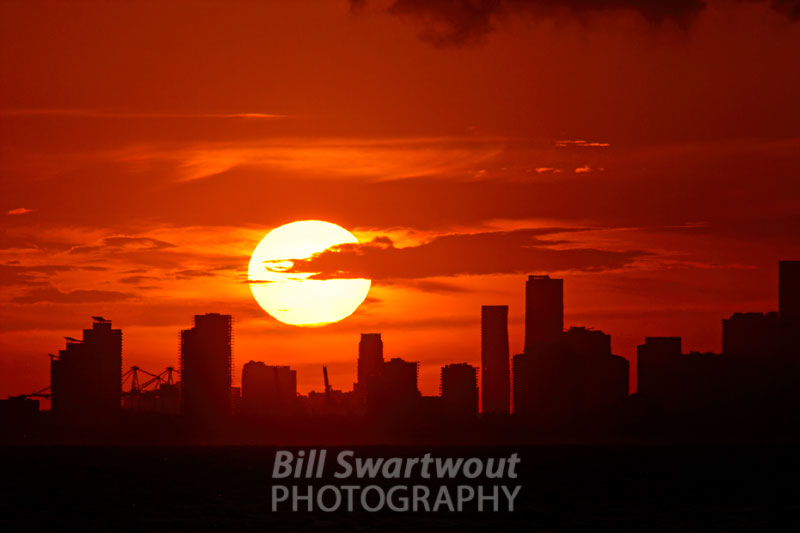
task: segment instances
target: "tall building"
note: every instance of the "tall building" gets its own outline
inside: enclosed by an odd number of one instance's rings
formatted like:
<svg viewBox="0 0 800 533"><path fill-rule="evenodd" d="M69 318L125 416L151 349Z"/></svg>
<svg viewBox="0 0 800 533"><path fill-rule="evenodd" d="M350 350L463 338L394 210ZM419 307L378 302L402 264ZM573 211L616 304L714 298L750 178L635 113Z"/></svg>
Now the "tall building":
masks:
<svg viewBox="0 0 800 533"><path fill-rule="evenodd" d="M232 316L215 313L194 316L194 325L191 329L180 331L180 358L183 411L185 415L199 418L212 419L224 417L231 414Z"/></svg>
<svg viewBox="0 0 800 533"><path fill-rule="evenodd" d="M243 413L265 415L286 415L291 414L296 411L297 383L296 371L287 366L269 366L262 362L250 361L243 366L241 388L241 408Z"/></svg>
<svg viewBox="0 0 800 533"><path fill-rule="evenodd" d="M525 353L531 353L539 344L556 342L560 337L563 331L564 320L563 291L563 279L552 279L546 275L529 275L526 284L525 346Z"/></svg>
<svg viewBox="0 0 800 533"><path fill-rule="evenodd" d="M510 378L509 355L508 326L508 306L497 305L493 306L486 305L481 308L481 385L482 393L481 405L483 414L501 414L509 412L510 404Z"/></svg>
<svg viewBox="0 0 800 533"><path fill-rule="evenodd" d="M748 357L773 357L779 354L780 348L780 326L777 312L762 313L758 312L737 313L722 321L722 353L727 356Z"/></svg>
<svg viewBox="0 0 800 533"><path fill-rule="evenodd" d="M383 350L383 344L380 333L362 333L359 344L359 352L357 366L357 382L355 388L362 398L366 395L367 382L373 377L381 375L384 363Z"/></svg>
<svg viewBox="0 0 800 533"><path fill-rule="evenodd" d="M644 344L637 346L637 392L640 396L660 401L667 397L677 387L681 387L678 378L680 365L682 360L682 348L681 337L646 337Z"/></svg>
<svg viewBox="0 0 800 533"><path fill-rule="evenodd" d="M440 389L444 413L448 416L460 418L474 418L478 411L478 399L477 368L466 363L450 364L442 367L441 372Z"/></svg>
<svg viewBox="0 0 800 533"><path fill-rule="evenodd" d="M600 331L575 326L564 333L554 342L543 343L530 352L516 355L513 360L514 414L562 425L573 417L590 415L619 404L627 397L629 384L629 365L627 360L610 352L610 336Z"/></svg>
<svg viewBox="0 0 800 533"><path fill-rule="evenodd" d="M779 261L779 316L781 321L792 324L796 328L800 327L800 261Z"/></svg>
<svg viewBox="0 0 800 533"><path fill-rule="evenodd" d="M118 414L121 407L122 377L122 333L120 329L112 329L111 322L100 317L93 317L93 328L83 330L83 339L79 340L68 337L66 347L51 359L51 409L54 416L72 421L83 421L87 422L107 420Z"/></svg>
<svg viewBox="0 0 800 533"><path fill-rule="evenodd" d="M377 414L412 414L418 411L418 401L420 397L418 386L418 380L419 362L409 362L399 358L393 358L383 364L382 373L378 376L371 376L367 379L366 396L368 413Z"/></svg>

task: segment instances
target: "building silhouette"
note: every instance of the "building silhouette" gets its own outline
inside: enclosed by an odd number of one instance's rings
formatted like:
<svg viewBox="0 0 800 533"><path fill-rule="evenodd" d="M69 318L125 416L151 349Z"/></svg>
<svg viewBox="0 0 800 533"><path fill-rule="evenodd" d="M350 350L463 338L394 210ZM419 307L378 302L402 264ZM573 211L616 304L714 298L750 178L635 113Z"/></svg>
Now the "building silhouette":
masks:
<svg viewBox="0 0 800 533"><path fill-rule="evenodd" d="M369 376L367 383L367 410L370 414L389 416L405 416L418 415L417 411L420 395L418 387L418 379L419 363L406 361L400 358L393 358L384 363L381 374L377 376Z"/></svg>
<svg viewBox="0 0 800 533"><path fill-rule="evenodd" d="M783 354L791 358L800 358L800 261L779 261L779 318L781 325L781 342Z"/></svg>
<svg viewBox="0 0 800 533"><path fill-rule="evenodd" d="M79 340L68 337L65 349L59 351L58 356L51 356L51 411L55 417L72 422L92 422L109 420L118 415L121 407L122 379L122 333L120 329L112 329L111 321L98 317L93 317L93 328L83 330L83 338Z"/></svg>
<svg viewBox="0 0 800 533"><path fill-rule="evenodd" d="M180 331L180 357L182 406L184 414L191 417L212 420L228 416L231 412L232 316L215 313L194 316L194 326L190 329Z"/></svg>
<svg viewBox="0 0 800 533"><path fill-rule="evenodd" d="M779 315L781 320L795 325L800 325L800 261L779 261Z"/></svg>
<svg viewBox="0 0 800 533"><path fill-rule="evenodd" d="M722 320L722 353L729 356L758 358L767 357L775 357L780 354L780 326L777 311L765 313L756 312L734 313L731 317Z"/></svg>
<svg viewBox="0 0 800 533"><path fill-rule="evenodd" d="M670 399L683 385L683 378L681 366L682 349L681 337L646 337L644 344L637 346L637 394L646 397L663 405L669 403Z"/></svg>
<svg viewBox="0 0 800 533"><path fill-rule="evenodd" d="M287 366L269 366L262 362L251 361L243 365L241 387L241 411L246 414L267 415L273 416L294 414L296 410L297 388L297 380L296 371Z"/></svg>
<svg viewBox="0 0 800 533"><path fill-rule="evenodd" d="M355 391L364 399L366 396L367 383L370 379L381 375L384 363L383 350L383 344L380 333L362 333L359 344L359 350L357 364L357 381L354 387Z"/></svg>
<svg viewBox="0 0 800 533"><path fill-rule="evenodd" d="M510 371L508 329L508 306L500 305L486 305L481 307L481 388L482 392L481 401L482 413L487 414L505 414L509 412L510 406Z"/></svg>
<svg viewBox="0 0 800 533"><path fill-rule="evenodd" d="M462 362L441 367L439 396L421 396L418 385L419 363L396 358L385 360L380 333L361 334L356 381L352 392L332 389L326 367L322 366L323 390L298 397L296 371L251 360L242 368L242 388L231 387L232 317L213 313L194 316L194 327L180 332L180 381L173 384L171 365L158 375L135 366L121 373L122 332L98 316L80 340L67 337L67 346L51 359L51 387L0 401L0 421L22 440L29 434L99 437L140 435L141 428L150 428L156 436L172 431L172 439L190 438L201 423L225 420L225 424L208 424L209 429L231 429L236 438L308 438L357 434L360 442L421 442L425 441L510 443L518 439L561 439L589 443L618 435L660 443L675 439L746 440L797 439L796 418L800 408L800 356L798 352L797 287L799 261L780 261L779 312L735 312L722 321L722 353L683 351L681 337L646 337L636 351L638 386L635 396L629 397L628 361L612 353L610 334L579 326L563 331L563 280L531 275L526 282L526 347L513 358L513 374L509 371L508 306L481 307L481 387L479 391L476 367ZM295 415L256 425L248 416L227 418L231 411L248 415ZM52 416L39 415L37 398L52 398ZM172 423L180 409L190 423ZM486 417L478 418L479 404ZM510 411L512 416L490 416ZM51 418L59 423L48 429ZM120 404L127 414L119 417ZM77 433L68 433L85 422Z"/></svg>
<svg viewBox="0 0 800 533"><path fill-rule="evenodd" d="M553 341L540 344L531 352L516 355L513 360L514 413L532 421L563 424L576 418L608 412L613 406L618 405L628 396L629 378L629 365L627 359L611 354L610 336L600 331L579 327L572 327Z"/></svg>
<svg viewBox="0 0 800 533"><path fill-rule="evenodd" d="M466 363L444 365L441 370L440 383L440 392L444 414L449 417L468 419L476 417L478 412L478 393L477 368Z"/></svg>
<svg viewBox="0 0 800 533"><path fill-rule="evenodd" d="M524 351L530 354L539 344L556 342L564 329L563 279L552 279L547 275L529 275L526 284L525 337Z"/></svg>

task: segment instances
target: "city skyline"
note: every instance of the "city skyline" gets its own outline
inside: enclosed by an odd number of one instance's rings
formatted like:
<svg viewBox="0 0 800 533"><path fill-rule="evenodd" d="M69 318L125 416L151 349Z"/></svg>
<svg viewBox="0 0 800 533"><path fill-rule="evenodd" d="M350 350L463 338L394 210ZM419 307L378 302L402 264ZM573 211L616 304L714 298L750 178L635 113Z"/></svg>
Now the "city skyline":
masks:
<svg viewBox="0 0 800 533"><path fill-rule="evenodd" d="M543 275L529 275L525 284L526 308L526 347L512 358L507 339L507 306L487 305L481 306L481 367L454 360L440 367L439 395L422 395L419 385L419 362L408 362L396 357L385 359L381 333L362 333L358 346L357 377L351 389L329 385L327 368L323 366L324 388L304 395L298 392L296 370L251 359L242 366L241 387L232 383L234 333L232 316L213 313L194 316L193 327L180 332L178 397L173 394L172 367L158 375L135 366L122 375L122 330L111 328L111 321L95 315L92 329L84 330L83 340L66 337L67 347L51 357L51 386L33 393L31 399L55 398L53 412L57 419L95 421L109 420L119 408L185 415L191 420L217 419L239 413L255 415L292 416L318 410L363 415L391 409L401 416L405 407L427 398L441 398L441 405L426 404L428 409L444 409L457 417L512 414L539 421L568 420L582 412L613 410L631 393L666 406L690 408L693 402L706 402L719 393L739 395L728 390L730 378L744 386L747 372L763 373L768 383L771 364L788 364L786 380L793 374L798 350L796 309L800 300L800 261L779 261L780 312L736 312L723 320L721 354L693 352L683 356L681 337L646 336L637 349L635 373L642 378L635 390L630 387L628 361L611 353L611 335L589 327L563 327L563 280ZM153 377L140 388L137 370ZM123 382L133 371L127 392ZM780 394L780 388L759 393ZM166 397L162 396L159 386L166 385ZM744 388L764 386L753 383Z"/></svg>
<svg viewBox="0 0 800 533"><path fill-rule="evenodd" d="M800 531L800 67L800 0L1 0L0 7L0 468L6 482L0 508L2 530L275 531L570 531L575 530Z"/></svg>
<svg viewBox="0 0 800 533"><path fill-rule="evenodd" d="M0 90L0 397L32 391L48 378L40 359L93 315L111 317L127 331L126 358L150 370L173 364L176 332L190 316L212 310L237 317L237 350L250 354L270 343L274 364L296 366L301 391L316 387L319 366L326 363L331 383L352 382L353 335L380 330L399 356L421 361L420 384L427 395L436 392L444 351L456 351L474 365L480 360L477 308L485 304L508 304L511 352L522 349L523 298L517 277L540 272L565 280L565 325L590 325L612 334L613 352L633 361L643 328L660 336L682 335L686 347L699 351L719 351L720 318L738 310L775 310L776 260L798 256L798 71L785 67L800 44L797 22L783 2L723 0L672 3L663 9L639 8L637 2L576 3L569 9L529 10L513 1L506 12L494 4L476 20L434 5L428 19L418 2L323 2L313 10L287 1L208 3L191 10L145 2L40 3L2 2L3 86ZM347 319L312 332L275 322L255 302L246 276L253 251L268 231L288 223L313 219L336 223L353 234L362 245L295 265L331 277L343 272L373 280L366 301ZM150 46L130 47L133 36L145 26ZM338 359L322 358L315 346L326 346Z"/></svg>

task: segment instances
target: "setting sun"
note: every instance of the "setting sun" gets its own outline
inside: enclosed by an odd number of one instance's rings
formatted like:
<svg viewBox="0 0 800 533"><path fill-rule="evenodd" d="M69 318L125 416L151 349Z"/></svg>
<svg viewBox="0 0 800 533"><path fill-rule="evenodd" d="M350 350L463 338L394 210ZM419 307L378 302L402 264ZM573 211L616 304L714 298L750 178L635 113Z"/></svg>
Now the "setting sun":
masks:
<svg viewBox="0 0 800 533"><path fill-rule="evenodd" d="M299 326L318 326L339 321L353 313L364 300L369 292L371 281L367 279L345 279L319 280L309 279L314 273L289 273L293 260L304 259L338 244L359 242L351 233L338 225L323 221L307 220L293 222L270 231L261 241L253 252L249 265L249 278L254 298L266 312L283 323Z"/></svg>

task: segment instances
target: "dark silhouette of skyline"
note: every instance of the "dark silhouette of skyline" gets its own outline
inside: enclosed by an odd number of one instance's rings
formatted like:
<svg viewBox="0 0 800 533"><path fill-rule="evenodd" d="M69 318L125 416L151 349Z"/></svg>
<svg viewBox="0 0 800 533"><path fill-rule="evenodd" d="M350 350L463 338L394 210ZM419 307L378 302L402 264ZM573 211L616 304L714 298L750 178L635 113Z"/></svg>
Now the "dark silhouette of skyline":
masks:
<svg viewBox="0 0 800 533"><path fill-rule="evenodd" d="M362 333L359 341L357 367L357 381L354 387L356 391L362 398L366 397L367 384L371 378L381 375L384 362L383 351L383 344L380 333Z"/></svg>
<svg viewBox="0 0 800 533"><path fill-rule="evenodd" d="M557 341L564 329L563 286L563 279L552 279L547 275L529 275L526 283L525 334L524 353L532 353L538 343L551 343Z"/></svg>
<svg viewBox="0 0 800 533"><path fill-rule="evenodd" d="M51 356L50 368L51 372L51 411L61 422L80 423L106 421L117 415L121 407L122 367L122 330L112 328L111 321L100 317L93 317L93 328L83 330L83 337L79 340L67 336L65 349L59 351L58 356Z"/></svg>
<svg viewBox="0 0 800 533"><path fill-rule="evenodd" d="M411 415L418 407L418 401L421 395L418 386L419 363L407 361L400 358L393 358L383 363L379 375L369 377L367 383L366 407L368 415L382 417L405 417Z"/></svg>
<svg viewBox="0 0 800 533"><path fill-rule="evenodd" d="M549 342L541 341L533 345L530 352L519 354L514 357L514 413L530 417L534 421L550 425L555 423L564 424L569 423L577 417L595 415L608 412L610 408L620 403L628 396L629 384L628 360L611 353L610 336L600 331L579 327L572 327Z"/></svg>
<svg viewBox="0 0 800 533"><path fill-rule="evenodd" d="M180 366L182 389L182 399L183 413L188 416L199 418L216 419L230 415L232 398L231 379L232 353L232 316L213 313L194 316L194 326L190 329L180 331Z"/></svg>
<svg viewBox="0 0 800 533"><path fill-rule="evenodd" d="M455 363L442 366L440 376L440 391L443 409L448 416L469 419L478 416L478 398L479 394L477 377L478 369L466 363Z"/></svg>
<svg viewBox="0 0 800 533"><path fill-rule="evenodd" d="M241 382L241 412L248 414L284 416L294 415L296 410L297 384L296 371L287 366L272 366L260 361L251 361L243 366Z"/></svg>
<svg viewBox="0 0 800 533"><path fill-rule="evenodd" d="M95 316L92 329L83 330L83 340L67 338L67 347L52 358L51 389L0 401L0 417L19 435L40 434L57 441L62 436L97 438L116 422L130 428L150 424L178 441L200 438L190 431L204 428L203 439L242 439L249 442L291 440L352 442L440 440L446 442L509 442L556 439L598 443L616 439L642 439L660 442L678 438L737 439L800 439L794 420L800 409L800 348L797 338L800 262L781 261L779 269L780 312L737 312L722 320L722 353L683 353L681 337L646 336L636 350L638 389L629 395L629 362L611 351L611 335L586 327L563 328L563 280L543 275L530 275L526 282L525 350L513 357L513 372L509 372L508 306L489 305L481 307L481 387L478 383L478 367L460 361L441 366L439 396L421 396L418 385L419 362L385 357L381 333L362 333L358 347L357 379L351 391L336 389L328 381L327 369L322 367L323 390L298 396L296 371L288 366L276 366L252 360L243 365L241 388L231 386L233 317L215 313L194 316L194 327L180 332L180 380L174 383L172 366L158 375L135 366L123 374L121 364L122 332L105 319ZM52 396L52 412L39 413L37 398Z"/></svg>
<svg viewBox="0 0 800 533"><path fill-rule="evenodd" d="M510 407L510 377L508 327L508 306L502 305L486 305L481 307L481 364L482 372L481 377L482 389L481 402L482 412L488 414L508 414Z"/></svg>

